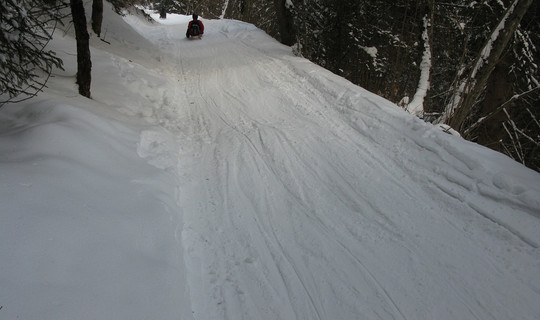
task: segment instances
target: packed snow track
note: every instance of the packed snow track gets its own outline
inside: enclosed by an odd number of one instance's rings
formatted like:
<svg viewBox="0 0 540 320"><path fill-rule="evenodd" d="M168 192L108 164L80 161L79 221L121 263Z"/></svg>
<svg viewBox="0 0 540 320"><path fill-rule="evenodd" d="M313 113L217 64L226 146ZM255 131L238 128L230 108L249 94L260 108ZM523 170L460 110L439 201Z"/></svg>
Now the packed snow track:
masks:
<svg viewBox="0 0 540 320"><path fill-rule="evenodd" d="M168 27L139 27L139 31L158 46L179 84L166 109L167 128L177 136L180 150L178 168L181 179L180 198L184 223L182 235L192 308L195 319L431 319L512 318L518 313L530 308L529 317L539 316L539 308L531 308L538 299L538 280L527 277L538 273L537 237L517 232L488 215L508 199L492 199L480 196L492 187L492 181L477 181L471 172L482 171L481 162L456 148L447 136L400 112L395 106L302 59L293 57L289 48L279 45L251 25L232 21L207 21L207 32L202 41L185 41L182 36L183 25ZM534 211L516 204L503 208L526 216ZM530 265L516 271L513 261L526 261L531 258ZM513 296L520 296L519 301L507 302Z"/></svg>

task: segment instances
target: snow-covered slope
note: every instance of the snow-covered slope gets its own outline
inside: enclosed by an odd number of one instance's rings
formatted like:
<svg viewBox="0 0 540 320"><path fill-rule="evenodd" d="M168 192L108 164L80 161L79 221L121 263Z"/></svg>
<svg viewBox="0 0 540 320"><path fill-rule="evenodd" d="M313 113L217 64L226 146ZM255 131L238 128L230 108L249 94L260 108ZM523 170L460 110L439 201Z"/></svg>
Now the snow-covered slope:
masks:
<svg viewBox="0 0 540 320"><path fill-rule="evenodd" d="M149 23L136 16L119 17L107 12L108 44L93 38L93 101L77 96L74 81L74 39L59 34L52 45L66 60L67 71L56 73L46 92L32 100L0 108L0 319L331 319L540 319L540 175L499 154L446 134L404 112L391 103L356 86L291 53L290 48L281 45L251 25L232 20L205 21L206 33L202 40L185 40L186 20L168 20L166 25Z"/></svg>

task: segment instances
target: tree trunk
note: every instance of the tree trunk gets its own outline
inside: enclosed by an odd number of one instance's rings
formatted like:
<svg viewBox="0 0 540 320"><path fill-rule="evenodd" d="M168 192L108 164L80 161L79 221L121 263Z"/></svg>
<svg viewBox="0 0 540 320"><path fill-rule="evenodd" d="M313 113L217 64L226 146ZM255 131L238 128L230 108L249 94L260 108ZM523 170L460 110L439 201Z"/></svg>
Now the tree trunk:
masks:
<svg viewBox="0 0 540 320"><path fill-rule="evenodd" d="M76 36L77 48L77 83L79 87L79 93L84 96L90 98L91 72L91 63L89 43L89 35L87 29L87 25L84 7L82 0L70 0L72 16Z"/></svg>
<svg viewBox="0 0 540 320"><path fill-rule="evenodd" d="M92 9L92 30L96 33L98 37L100 36L103 17L103 0L93 0Z"/></svg>
<svg viewBox="0 0 540 320"><path fill-rule="evenodd" d="M515 0L508 10L501 22L496 26L494 31L479 54L475 66L472 70L466 85L467 90L464 97L453 116L450 117L449 125L460 132L464 132L467 125L467 121L474 111L473 108L483 93L489 78L499 61L503 52L526 12L532 3L532 0ZM486 57L487 51L489 53Z"/></svg>
<svg viewBox="0 0 540 320"><path fill-rule="evenodd" d="M511 62L506 60L511 56L507 55L495 68L486 86L486 97L481 104L481 118L487 117L479 126L475 133L471 132L477 137L475 142L501 152L504 151L500 143L507 135L502 124L507 118L502 109L496 110L503 104L510 99L513 91L512 84L509 77Z"/></svg>
<svg viewBox="0 0 540 320"><path fill-rule="evenodd" d="M160 12L160 19L166 19L167 11L166 7L165 6L164 2L161 3Z"/></svg>
<svg viewBox="0 0 540 320"><path fill-rule="evenodd" d="M275 0L274 2L277 15L278 22L280 35L281 39L281 43L286 45L291 46L296 42L296 37L293 22L293 17L291 13L286 6L286 0Z"/></svg>

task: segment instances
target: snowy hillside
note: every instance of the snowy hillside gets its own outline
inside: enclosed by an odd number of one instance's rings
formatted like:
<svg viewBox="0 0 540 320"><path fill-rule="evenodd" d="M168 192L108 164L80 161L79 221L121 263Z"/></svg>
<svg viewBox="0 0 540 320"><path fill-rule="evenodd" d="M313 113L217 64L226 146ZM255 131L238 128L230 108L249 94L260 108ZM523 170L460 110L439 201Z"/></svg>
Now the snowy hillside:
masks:
<svg viewBox="0 0 540 320"><path fill-rule="evenodd" d="M203 40L185 40L186 17L178 17L152 24L137 16L118 17L107 8L103 28L108 43L92 38L93 79L91 100L78 96L75 84L75 44L71 35L58 32L51 45L65 61L66 71L56 71L45 92L32 100L0 108L0 319L385 319L540 319L540 175L495 152L447 134L402 111L394 105L299 57L250 24L229 20L206 20Z"/></svg>

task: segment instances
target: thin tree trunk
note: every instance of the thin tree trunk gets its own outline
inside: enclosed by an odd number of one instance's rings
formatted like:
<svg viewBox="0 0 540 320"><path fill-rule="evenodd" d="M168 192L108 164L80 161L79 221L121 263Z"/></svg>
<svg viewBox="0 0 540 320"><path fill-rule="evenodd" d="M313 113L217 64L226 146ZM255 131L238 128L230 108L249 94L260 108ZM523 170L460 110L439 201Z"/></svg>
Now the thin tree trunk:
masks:
<svg viewBox="0 0 540 320"><path fill-rule="evenodd" d="M96 33L98 37L100 36L103 17L103 0L93 0L92 9L92 30Z"/></svg>
<svg viewBox="0 0 540 320"><path fill-rule="evenodd" d="M509 77L511 62L507 60L510 56L508 53L495 68L486 86L486 97L481 104L480 117L485 120L477 128L465 136L475 135L477 143L491 148L498 151L504 151L500 143L507 134L501 124L506 120L505 112L499 112L503 109L496 110L507 101L512 95L513 89Z"/></svg>
<svg viewBox="0 0 540 320"><path fill-rule="evenodd" d="M87 25L84 7L82 0L70 0L72 16L76 36L77 48L77 83L79 87L79 93L84 96L90 98L91 94L90 92L91 78L91 66L92 66L90 54L89 41L89 35L87 29Z"/></svg>

